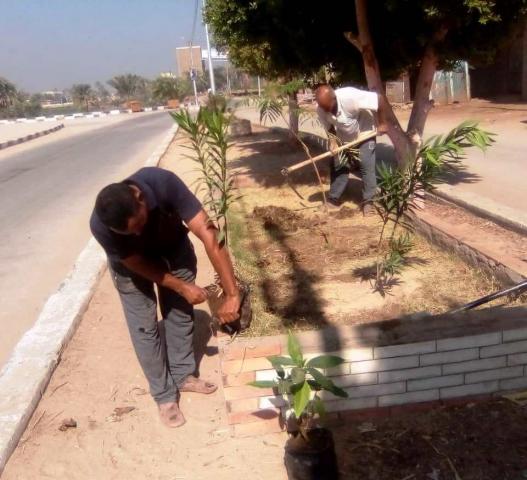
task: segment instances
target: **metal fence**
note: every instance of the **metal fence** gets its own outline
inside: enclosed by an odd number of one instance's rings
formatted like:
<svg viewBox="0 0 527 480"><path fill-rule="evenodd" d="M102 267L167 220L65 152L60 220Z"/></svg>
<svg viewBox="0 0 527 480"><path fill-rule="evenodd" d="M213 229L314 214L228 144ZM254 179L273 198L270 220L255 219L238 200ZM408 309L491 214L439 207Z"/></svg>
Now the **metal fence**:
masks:
<svg viewBox="0 0 527 480"><path fill-rule="evenodd" d="M437 71L435 74L433 84L431 90L431 99L440 104L448 104L460 102L466 102L470 100L470 79L469 79L467 70L465 67L465 71Z"/></svg>

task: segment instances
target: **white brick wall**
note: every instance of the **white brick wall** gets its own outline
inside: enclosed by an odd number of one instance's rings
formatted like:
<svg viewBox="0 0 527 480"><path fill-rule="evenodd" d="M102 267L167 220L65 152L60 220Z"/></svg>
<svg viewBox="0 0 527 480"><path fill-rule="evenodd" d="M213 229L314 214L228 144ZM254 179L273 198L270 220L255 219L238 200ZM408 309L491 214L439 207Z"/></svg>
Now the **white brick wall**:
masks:
<svg viewBox="0 0 527 480"><path fill-rule="evenodd" d="M489 381L487 382L477 383L466 385L452 387L440 388L440 398L443 399L467 396L476 395L486 394L495 392L499 390L499 381Z"/></svg>
<svg viewBox="0 0 527 480"><path fill-rule="evenodd" d="M453 386L462 385L464 382L464 374L458 374L456 375L449 375L416 380L411 380L407 382L407 390L409 391L426 390L436 388Z"/></svg>
<svg viewBox="0 0 527 480"><path fill-rule="evenodd" d="M353 386L374 384L378 383L378 373L374 372L375 373L369 373L350 375L345 375L332 378L332 381L338 386L342 388Z"/></svg>
<svg viewBox="0 0 527 480"><path fill-rule="evenodd" d="M491 380L511 378L518 377L523 375L523 366L517 366L515 367L511 367L496 369L482 371L465 374L465 382L466 384L482 382Z"/></svg>
<svg viewBox="0 0 527 480"><path fill-rule="evenodd" d="M441 375L441 366L437 365L438 366L434 366L415 368L405 369L379 373L379 383L385 383L394 382L402 380L409 380L413 379L429 377L433 377Z"/></svg>
<svg viewBox="0 0 527 480"><path fill-rule="evenodd" d="M521 341L515 342L503 343L495 346L485 347L480 349L480 358L496 357L502 355L519 353L523 352L527 352L527 341Z"/></svg>
<svg viewBox="0 0 527 480"><path fill-rule="evenodd" d="M351 374L393 370L416 367L419 367L419 357L415 355L413 356L408 356L391 358L379 360L375 360L359 362L352 362L350 370Z"/></svg>
<svg viewBox="0 0 527 480"><path fill-rule="evenodd" d="M345 349L339 352L329 352L347 359L345 363L326 372L336 384L348 393L349 398L341 399L328 392L321 392L321 396L326 402L327 411L338 411L391 406L476 395L491 394L496 392L527 388L527 327L501 332L497 332L398 345ZM263 397L259 399L259 408L269 408L283 405L283 399L274 397ZM274 371L266 370L255 373L258 380L274 379Z"/></svg>
<svg viewBox="0 0 527 480"><path fill-rule="evenodd" d="M442 352L422 355L420 357L420 366L436 365L441 364L458 362L476 359L480 358L479 357L479 348L467 348L469 349L455 350L446 352Z"/></svg>
<svg viewBox="0 0 527 480"><path fill-rule="evenodd" d="M507 359L507 363L509 366L520 365L527 365L527 353L517 353L519 354L508 355Z"/></svg>
<svg viewBox="0 0 527 480"><path fill-rule="evenodd" d="M503 333L503 341L506 342L527 339L527 328L519 328L521 329L516 329L505 331Z"/></svg>
<svg viewBox="0 0 527 480"><path fill-rule="evenodd" d="M376 359L405 356L416 354L421 354L435 352L436 350L436 341L427 341L429 342L424 342L402 345L387 346L374 348L374 358Z"/></svg>
<svg viewBox="0 0 527 480"><path fill-rule="evenodd" d="M380 396L378 400L379 404L379 407L384 407L388 406L405 404L410 403L416 403L430 401L439 400L439 389L432 389L434 390L429 390L412 392L400 394L396 394L390 395Z"/></svg>
<svg viewBox="0 0 527 480"><path fill-rule="evenodd" d="M500 331L492 333L477 335L463 337L444 339L437 340L437 352L442 351L455 350L482 346L493 345L500 343L502 335Z"/></svg>
<svg viewBox="0 0 527 480"><path fill-rule="evenodd" d="M468 372L498 368L506 366L506 357L504 356L492 358L468 361L443 365L442 370L444 375L459 373Z"/></svg>
<svg viewBox="0 0 527 480"><path fill-rule="evenodd" d="M377 407L377 397L364 397L366 398L348 399L343 399L332 401L328 401L325 403L326 411L330 412L361 409L372 408Z"/></svg>

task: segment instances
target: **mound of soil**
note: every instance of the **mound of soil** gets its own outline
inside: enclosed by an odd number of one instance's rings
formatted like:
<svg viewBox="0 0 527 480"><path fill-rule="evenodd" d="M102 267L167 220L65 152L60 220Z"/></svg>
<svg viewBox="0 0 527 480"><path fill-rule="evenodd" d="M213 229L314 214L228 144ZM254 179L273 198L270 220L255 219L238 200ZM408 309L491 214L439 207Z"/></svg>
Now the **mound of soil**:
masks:
<svg viewBox="0 0 527 480"><path fill-rule="evenodd" d="M291 210L283 207L269 206L265 206L263 207L255 207L253 211L253 217L261 221L266 230L279 230L285 232L295 232L300 229L308 228L314 224L310 219L307 219Z"/></svg>

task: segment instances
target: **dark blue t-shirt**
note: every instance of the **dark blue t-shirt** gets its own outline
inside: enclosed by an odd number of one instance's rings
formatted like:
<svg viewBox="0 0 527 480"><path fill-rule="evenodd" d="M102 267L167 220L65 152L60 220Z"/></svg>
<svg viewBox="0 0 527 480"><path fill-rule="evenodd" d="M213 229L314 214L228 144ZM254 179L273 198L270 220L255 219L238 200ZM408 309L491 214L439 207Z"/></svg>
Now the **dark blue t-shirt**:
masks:
<svg viewBox="0 0 527 480"><path fill-rule="evenodd" d="M144 195L148 209L148 219L141 235L125 235L116 233L104 225L93 210L90 220L90 227L93 235L104 249L112 265L120 264L120 260L136 254L152 259L169 256L185 246L188 241L188 230L183 223L191 220L203 208L200 202L191 192L181 179L171 172L157 167L146 167L141 169L124 181L138 187Z"/></svg>

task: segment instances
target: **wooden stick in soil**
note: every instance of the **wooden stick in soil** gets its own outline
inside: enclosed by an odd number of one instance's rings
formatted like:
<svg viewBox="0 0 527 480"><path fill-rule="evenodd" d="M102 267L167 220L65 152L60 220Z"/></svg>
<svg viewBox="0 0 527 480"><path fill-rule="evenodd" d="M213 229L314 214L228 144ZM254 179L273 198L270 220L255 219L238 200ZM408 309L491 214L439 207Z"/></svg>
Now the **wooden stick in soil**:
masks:
<svg viewBox="0 0 527 480"><path fill-rule="evenodd" d="M312 164L329 157L335 154L345 150L362 143L372 138L376 138L377 132L372 130L373 131L369 131L360 133L357 139L340 146L332 151L328 151L319 155L305 160L297 164L287 168L283 168L281 171L282 175L286 176L292 172L302 168L307 165Z"/></svg>

